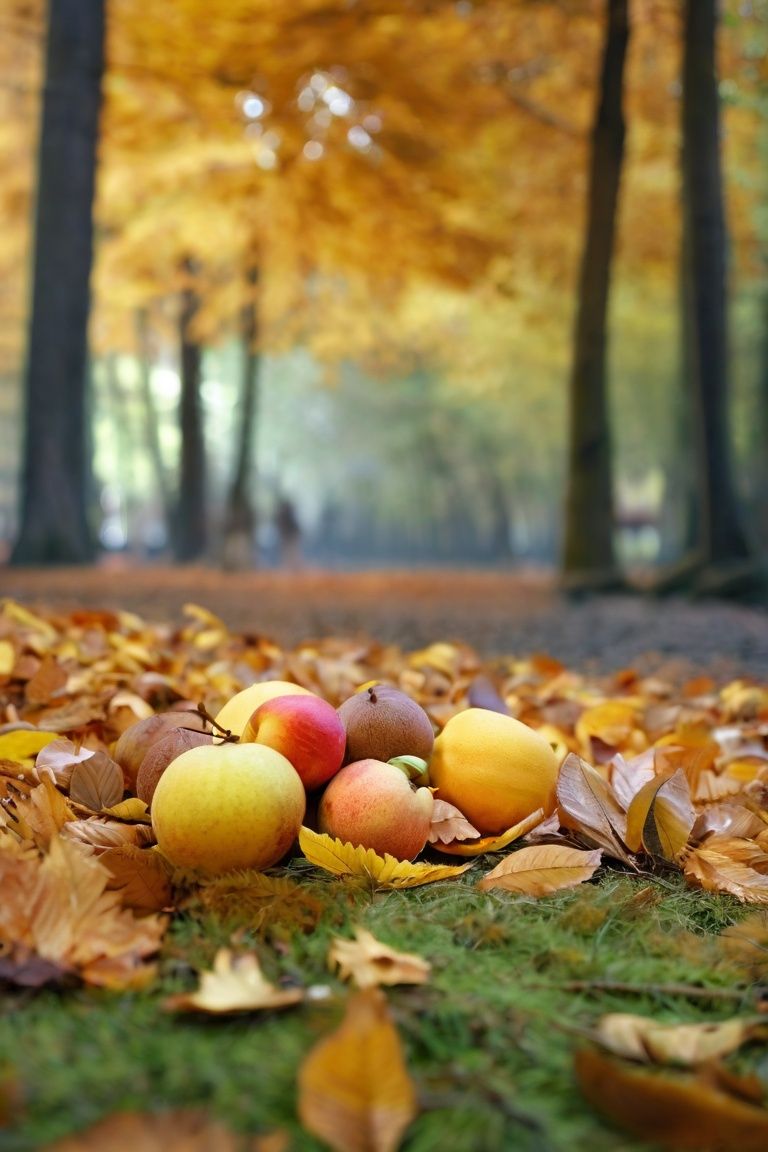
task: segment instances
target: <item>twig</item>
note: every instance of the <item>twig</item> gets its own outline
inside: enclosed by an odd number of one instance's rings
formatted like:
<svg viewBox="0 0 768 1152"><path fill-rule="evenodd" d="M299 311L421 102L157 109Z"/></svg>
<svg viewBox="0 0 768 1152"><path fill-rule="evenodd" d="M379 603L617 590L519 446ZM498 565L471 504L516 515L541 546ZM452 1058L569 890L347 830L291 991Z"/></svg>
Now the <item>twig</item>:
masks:
<svg viewBox="0 0 768 1152"><path fill-rule="evenodd" d="M761 989L757 988L750 989L745 986L738 988L710 988L680 983L652 984L634 984L620 981L602 980L574 980L555 984L539 983L527 986L533 988L542 988L576 992L614 992L624 994L658 996L676 996L691 999L728 1000L740 1000L751 993L761 995Z"/></svg>

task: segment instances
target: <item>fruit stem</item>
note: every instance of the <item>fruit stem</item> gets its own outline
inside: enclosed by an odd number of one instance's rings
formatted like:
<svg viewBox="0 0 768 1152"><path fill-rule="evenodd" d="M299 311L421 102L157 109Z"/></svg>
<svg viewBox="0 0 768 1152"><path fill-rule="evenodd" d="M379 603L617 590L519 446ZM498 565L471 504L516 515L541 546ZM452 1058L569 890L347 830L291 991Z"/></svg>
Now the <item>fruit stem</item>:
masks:
<svg viewBox="0 0 768 1152"><path fill-rule="evenodd" d="M372 686L367 689L369 697L370 702L375 704L377 701L377 697L375 691L375 687Z"/></svg>
<svg viewBox="0 0 768 1152"><path fill-rule="evenodd" d="M240 736L232 733L232 731L223 727L211 716L202 702L199 702L197 706L197 712L205 722L210 724L221 736L223 742L236 743L240 741Z"/></svg>

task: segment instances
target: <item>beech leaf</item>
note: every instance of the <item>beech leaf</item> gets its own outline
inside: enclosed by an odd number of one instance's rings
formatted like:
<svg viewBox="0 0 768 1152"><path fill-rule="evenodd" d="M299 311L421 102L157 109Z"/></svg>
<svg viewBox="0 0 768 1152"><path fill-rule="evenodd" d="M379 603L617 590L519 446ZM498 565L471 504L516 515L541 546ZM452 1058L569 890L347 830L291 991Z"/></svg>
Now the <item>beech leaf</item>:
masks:
<svg viewBox="0 0 768 1152"><path fill-rule="evenodd" d="M123 796L124 788L123 772L119 765L103 752L96 752L93 756L79 762L74 766L70 780L69 791L72 800L95 812L110 808L120 802Z"/></svg>
<svg viewBox="0 0 768 1152"><path fill-rule="evenodd" d="M193 993L176 995L165 1000L164 1008L173 1011L202 1012L214 1015L224 1015L280 1008L294 1005L304 999L304 990L299 988L281 989L269 982L263 975L257 957L252 953L236 956L228 949L220 949L215 956L212 970L201 972L199 988Z"/></svg>
<svg viewBox="0 0 768 1152"><path fill-rule="evenodd" d="M606 780L597 770L574 753L570 753L561 765L556 787L561 823L585 839L603 849L610 855L634 867L635 863L628 853L624 839L626 832L626 817L612 793Z"/></svg>
<svg viewBox="0 0 768 1152"><path fill-rule="evenodd" d="M338 967L341 979L352 980L360 988L372 987L377 985L420 984L427 982L431 971L431 965L417 954L396 951L375 938L370 932L361 928L355 928L355 941L333 938L328 959L331 967Z"/></svg>
<svg viewBox="0 0 768 1152"><path fill-rule="evenodd" d="M696 813L691 800L690 789L686 775L680 767L660 774L644 785L631 801L627 815L626 842L631 851L636 852L643 848L651 855L673 862L678 860L687 844L696 818Z"/></svg>
<svg viewBox="0 0 768 1152"><path fill-rule="evenodd" d="M537 845L520 849L505 857L498 866L484 876L477 886L482 890L500 888L525 895L544 896L579 884L591 878L601 861L601 849L582 850L560 845Z"/></svg>
<svg viewBox="0 0 768 1152"><path fill-rule="evenodd" d="M384 995L379 989L369 988L358 992L349 998L344 1018L336 1030L316 1044L302 1063L298 1075L298 1113L304 1127L336 1152L396 1152L406 1129L417 1113L415 1089L406 1069L400 1040L390 1016Z"/></svg>
<svg viewBox="0 0 768 1152"><path fill-rule="evenodd" d="M106 849L99 858L111 875L109 887L118 891L123 905L141 913L162 911L171 905L173 897L170 867L159 852L140 848L134 844L127 843Z"/></svg>
<svg viewBox="0 0 768 1152"><path fill-rule="evenodd" d="M39 779L44 774L50 775L58 786L68 788L72 772L76 764L86 760L94 755L95 749L82 746L78 749L73 742L65 737L57 737L40 750L35 760L35 773Z"/></svg>
<svg viewBox="0 0 768 1152"><path fill-rule="evenodd" d="M454 878L468 869L472 864L457 866L401 861L388 854L380 856L371 849L353 845L314 831L303 826L299 835L299 845L306 858L312 863L336 875L344 875L369 880L376 888L406 888Z"/></svg>
<svg viewBox="0 0 768 1152"><path fill-rule="evenodd" d="M755 841L741 838L712 836L686 858L683 871L689 880L708 891L728 892L744 903L768 904L768 855L760 849Z"/></svg>

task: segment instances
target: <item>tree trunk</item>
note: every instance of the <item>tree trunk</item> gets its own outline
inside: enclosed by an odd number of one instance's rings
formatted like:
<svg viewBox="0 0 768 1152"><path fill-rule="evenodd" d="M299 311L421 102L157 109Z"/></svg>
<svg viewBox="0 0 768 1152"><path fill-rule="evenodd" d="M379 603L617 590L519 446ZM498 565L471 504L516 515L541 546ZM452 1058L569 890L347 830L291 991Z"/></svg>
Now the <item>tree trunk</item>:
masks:
<svg viewBox="0 0 768 1152"><path fill-rule="evenodd" d="M750 551L742 523L733 475L729 430L726 295L726 237L721 166L719 100L715 56L718 0L685 0L682 115L683 225L684 230L683 251L689 279L688 314L684 321L690 334L689 368L695 418L694 441L698 447L698 547L705 566L722 570L750 559Z"/></svg>
<svg viewBox="0 0 768 1152"><path fill-rule="evenodd" d="M86 508L90 465L86 433L86 385L87 331L90 302L89 282L92 259L92 217L104 47L104 0L49 0L45 85L39 151L31 318L25 375L25 418L19 533L10 562L18 564L88 563L94 557L94 544Z"/></svg>
<svg viewBox="0 0 768 1152"><path fill-rule="evenodd" d="M148 315L145 309L140 309L136 316L136 336L138 348L139 370L139 382L144 424L145 443L153 473L157 496L157 501L164 528L168 529L172 504L168 477L162 455L158 424L158 417L152 395L150 374L152 360L150 347Z"/></svg>
<svg viewBox="0 0 768 1152"><path fill-rule="evenodd" d="M188 282L182 290L180 316L180 359L181 381L180 414L181 446L175 532L175 550L178 561L188 562L200 559L206 553L207 539L206 491L206 462L201 397L201 348L194 333L194 322L200 305L194 284L194 265L189 260L185 266Z"/></svg>
<svg viewBox="0 0 768 1152"><path fill-rule="evenodd" d="M259 382L259 357L256 347L258 332L258 313L256 297L258 271L252 268L247 277L249 298L243 307L241 315L242 361L240 416L234 472L227 498L223 534L222 561L225 567L239 569L250 567L253 560L254 536L256 524L256 515L253 490L255 477L254 448L257 426Z"/></svg>
<svg viewBox="0 0 768 1152"><path fill-rule="evenodd" d="M606 0L607 23L598 107L593 128L586 236L581 265L573 363L569 384L569 448L563 567L567 583L617 583L613 538L613 510L611 440L606 374L607 314L612 260L625 135L622 101L624 64L629 36L628 0Z"/></svg>

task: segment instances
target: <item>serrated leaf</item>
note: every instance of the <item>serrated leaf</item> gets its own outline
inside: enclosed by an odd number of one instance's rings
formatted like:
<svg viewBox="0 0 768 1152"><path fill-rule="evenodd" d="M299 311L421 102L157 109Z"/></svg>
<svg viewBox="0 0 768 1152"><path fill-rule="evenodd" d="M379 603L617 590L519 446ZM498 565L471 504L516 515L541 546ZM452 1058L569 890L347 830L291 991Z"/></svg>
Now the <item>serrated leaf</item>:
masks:
<svg viewBox="0 0 768 1152"><path fill-rule="evenodd" d="M540 825L544 819L544 808L539 808L529 816L498 836L487 836L474 841L468 840L436 845L440 852L467 857L474 857L484 854L501 851L512 843Z"/></svg>
<svg viewBox="0 0 768 1152"><path fill-rule="evenodd" d="M400 952L382 943L366 930L358 927L355 931L355 940L347 940L337 937L333 939L328 958L330 967L338 967L341 979L351 979L360 988L372 987L380 985L423 984L430 978L431 965L417 954Z"/></svg>
<svg viewBox="0 0 768 1152"><path fill-rule="evenodd" d="M606 780L597 770L572 752L565 759L560 769L556 789L561 822L564 826L574 831L581 837L605 850L608 854L635 868L634 862L628 852L624 838L626 831L626 817L612 793Z"/></svg>
<svg viewBox="0 0 768 1152"><path fill-rule="evenodd" d="M585 851L561 845L538 845L518 850L505 857L498 866L484 876L477 886L482 890L500 888L517 893L535 896L544 896L579 884L591 878L601 861L602 853L600 849Z"/></svg>
<svg viewBox="0 0 768 1152"><path fill-rule="evenodd" d="M70 779L70 796L72 800L95 812L111 808L122 800L124 789L124 779L122 770L118 764L103 752L97 752L86 760L78 762L73 769Z"/></svg>
<svg viewBox="0 0 768 1152"><path fill-rule="evenodd" d="M687 777L682 768L668 770L656 776L641 788L631 801L627 814L626 844L635 853L643 848L650 854L672 862L677 861L687 844L696 816L691 799Z"/></svg>
<svg viewBox="0 0 768 1152"><path fill-rule="evenodd" d="M167 999L164 1006L167 1010L202 1012L214 1015L223 1015L280 1008L294 1005L304 999L304 990L299 988L281 989L266 980L261 970L258 959L253 953L235 957L229 949L220 949L215 956L212 970L201 972L199 989L193 993L176 995Z"/></svg>
<svg viewBox="0 0 768 1152"><path fill-rule="evenodd" d="M386 1000L379 989L369 988L349 997L345 1016L338 1028L318 1043L304 1060L298 1072L298 1111L303 1126L337 1152L394 1152L400 1145L403 1134L417 1112L415 1089L406 1069L400 1040L389 1013Z"/></svg>
<svg viewBox="0 0 768 1152"><path fill-rule="evenodd" d="M303 826L299 835L299 845L306 858L312 863L334 874L362 878L370 881L378 888L400 888L413 887L442 880L454 878L470 868L471 864L456 866L401 861L388 854L380 856L371 849L353 845L314 831Z"/></svg>

